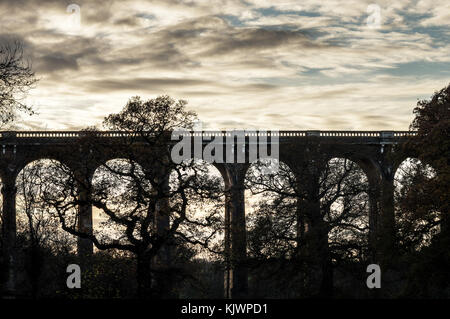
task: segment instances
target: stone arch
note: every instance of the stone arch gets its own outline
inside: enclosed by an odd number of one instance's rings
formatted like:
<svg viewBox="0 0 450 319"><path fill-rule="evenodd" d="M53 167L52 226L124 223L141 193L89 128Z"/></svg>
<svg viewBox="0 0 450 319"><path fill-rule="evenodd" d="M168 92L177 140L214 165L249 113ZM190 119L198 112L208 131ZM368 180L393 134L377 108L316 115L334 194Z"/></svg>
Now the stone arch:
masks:
<svg viewBox="0 0 450 319"><path fill-rule="evenodd" d="M168 177L171 173L164 164L160 163L152 163L146 162L145 158L140 156L132 157L127 157L126 151L122 154L110 154L106 153L101 156L95 163L96 164L92 166L88 169L90 170L92 177L96 171L102 167L105 167L106 163L114 161L129 161L134 163L138 165L144 172L154 170L161 174L160 178ZM152 165L158 166L154 168Z"/></svg>
<svg viewBox="0 0 450 319"><path fill-rule="evenodd" d="M99 158L91 168L92 173L92 177L100 168L105 166L108 162L117 161L132 161L138 164L142 167L142 166L138 161L125 157L127 156L122 156L114 154L105 154L100 158Z"/></svg>
<svg viewBox="0 0 450 319"><path fill-rule="evenodd" d="M396 161L394 166L393 175L395 176L404 165L412 164L416 164L421 163L419 164L423 166L423 168L429 171L434 175L438 174L437 173L436 169L431 165L426 162L424 162L417 157L418 156L410 155L412 156L407 156L400 158Z"/></svg>
<svg viewBox="0 0 450 319"><path fill-rule="evenodd" d="M225 189L225 184L230 182L229 178L228 178L225 166L221 163L215 163L217 162L210 163L201 158L192 159L197 162L199 165L207 167L208 173L214 175L216 175L216 178L220 176L222 180L223 186ZM173 172L171 172L172 176Z"/></svg>
<svg viewBox="0 0 450 319"><path fill-rule="evenodd" d="M27 154L27 156L20 158L15 161L16 167L17 172L21 171L27 166L35 162L43 160L46 161L53 161L61 163L63 165L68 168L71 172L75 172L76 168L76 161L74 161L66 157L61 155L61 156L53 154Z"/></svg>
<svg viewBox="0 0 450 319"><path fill-rule="evenodd" d="M139 161L125 157L117 156L113 157L107 157L103 158L101 162L96 163L96 165L92 168L93 174L94 175L95 174L104 167L108 168L109 167L112 169L117 169L122 167L114 167L108 165L111 165L111 162L122 162L121 165L126 165L128 161L129 163L133 163L133 165L137 165L136 168L140 168L143 171L144 167Z"/></svg>

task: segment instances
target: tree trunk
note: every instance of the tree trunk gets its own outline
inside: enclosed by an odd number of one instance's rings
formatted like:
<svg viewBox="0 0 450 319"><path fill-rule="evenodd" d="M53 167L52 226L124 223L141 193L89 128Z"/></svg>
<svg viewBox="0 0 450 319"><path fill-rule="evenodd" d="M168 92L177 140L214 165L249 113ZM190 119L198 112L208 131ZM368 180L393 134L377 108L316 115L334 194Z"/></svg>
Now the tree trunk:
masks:
<svg viewBox="0 0 450 319"><path fill-rule="evenodd" d="M137 274L138 294L138 298L143 299L151 299L156 297L152 288L151 258L150 254L142 253L137 253Z"/></svg>
<svg viewBox="0 0 450 319"><path fill-rule="evenodd" d="M324 249L322 258L322 280L320 289L320 293L321 297L327 298L331 298L333 295L333 267L329 250L328 243L326 243L326 245L322 248Z"/></svg>
<svg viewBox="0 0 450 319"><path fill-rule="evenodd" d="M32 297L33 299L37 299L39 290L39 280L42 270L42 252L39 246L35 243L33 245L32 243L31 254L31 266L30 273L31 279L32 293Z"/></svg>

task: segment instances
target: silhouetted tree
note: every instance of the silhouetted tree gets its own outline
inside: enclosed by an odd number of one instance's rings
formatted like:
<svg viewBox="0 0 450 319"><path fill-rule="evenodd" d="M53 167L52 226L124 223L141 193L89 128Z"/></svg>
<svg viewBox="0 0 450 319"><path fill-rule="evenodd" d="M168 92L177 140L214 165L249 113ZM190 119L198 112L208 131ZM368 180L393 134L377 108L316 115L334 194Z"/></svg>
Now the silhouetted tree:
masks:
<svg viewBox="0 0 450 319"><path fill-rule="evenodd" d="M100 250L114 249L133 253L136 258L138 291L140 298L171 296L171 283L181 274L165 266L172 263L174 248L184 243L199 244L209 240L210 236L196 237L195 232L190 232L186 224L191 224L198 228L208 226L218 221L217 212L213 211L211 215L197 217L190 215L187 208L189 203L199 201L207 201L221 196L221 190L216 181L208 178L206 167L193 160L187 160L178 164L171 160L170 133L177 128L192 129L196 114L185 109L186 101L176 101L167 96L161 96L155 99L144 101L137 97L131 99L122 111L105 118L104 124L107 129L121 132L122 138L120 143L113 143L99 131L91 129L85 132L86 136L77 147L85 149L89 155L80 158L79 167L97 168L98 176L92 182L60 163L55 163L59 172L54 178L46 181L43 193L45 202L54 212L60 220L63 229L74 235L91 241ZM81 213L79 206L91 205L99 210L105 218L101 231L90 232L79 227L78 223ZM103 154L108 154L110 158L121 158L117 161L103 161Z"/></svg>
<svg viewBox="0 0 450 319"><path fill-rule="evenodd" d="M18 112L24 112L29 114L33 114L33 110L22 101L29 89L35 84L37 80L29 62L25 60L23 53L23 44L19 41L6 41L0 44L0 127L4 128L6 125L10 124L17 118ZM0 213L0 220L1 224L0 237L2 239L0 243L0 274L3 276L5 270L3 269L5 262L3 258L3 227L3 223L1 219L2 213Z"/></svg>
<svg viewBox="0 0 450 319"><path fill-rule="evenodd" d="M410 127L417 132L417 136L412 137L399 149L415 153L420 162L414 161L408 165L406 172L402 173L399 192L397 194L397 227L402 259L402 266L405 270L405 281L401 294L405 296L426 297L443 297L448 298L450 294L450 275L448 270L450 266L450 253L448 248L450 244L450 222L449 211L450 177L450 85L437 92L428 100L420 100L414 110L415 117Z"/></svg>
<svg viewBox="0 0 450 319"><path fill-rule="evenodd" d="M0 126L10 123L15 120L17 116L17 112L24 112L29 114L33 114L33 110L22 101L25 95L28 91L37 81L30 62L25 60L23 53L23 46L21 42L16 40L0 44Z"/></svg>
<svg viewBox="0 0 450 319"><path fill-rule="evenodd" d="M294 296L309 296L319 294L324 297L333 295L333 270L338 264L348 262L359 262L368 258L368 236L367 181L363 172L355 163L345 159L330 159L325 152L316 144L316 150L304 154L304 158L291 163L289 167L281 163L279 172L272 176L260 174L258 169L250 170L247 187L255 194L263 194L264 198L258 205L251 219L252 225L249 234L249 243L250 255L262 262L262 266L269 259L276 259L279 267L274 267L272 276L285 278L280 284L292 286L293 278L297 278Z"/></svg>
<svg viewBox="0 0 450 319"><path fill-rule="evenodd" d="M450 86L449 85L433 95L430 100L423 100L418 102L417 106L414 110L415 117L411 125L411 129L417 130L418 136L408 144L417 151L418 157L422 162L428 164L436 170L436 174L435 178L429 180L429 183L423 185L427 193L432 193L434 209L442 213L442 226L443 230L449 231L450 223L449 210L450 168Z"/></svg>
<svg viewBox="0 0 450 319"><path fill-rule="evenodd" d="M45 263L49 261L49 256L54 255L61 257L70 253L74 248L74 241L68 233L61 230L58 220L52 217L42 200L42 191L41 186L48 177L52 175L52 171L50 167L51 161L47 160L41 160L29 164L18 175L16 183L17 189L17 224L18 238L20 250L24 256L24 266L27 276L26 281L30 283L31 287L31 294L33 298L38 298L40 288L46 284L43 275L45 268Z"/></svg>

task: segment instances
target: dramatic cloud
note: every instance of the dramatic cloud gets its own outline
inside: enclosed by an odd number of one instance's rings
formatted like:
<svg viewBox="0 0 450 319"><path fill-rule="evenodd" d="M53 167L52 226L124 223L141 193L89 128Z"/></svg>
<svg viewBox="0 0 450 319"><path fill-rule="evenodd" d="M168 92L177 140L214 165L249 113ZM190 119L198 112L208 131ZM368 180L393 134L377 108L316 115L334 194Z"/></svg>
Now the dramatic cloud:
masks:
<svg viewBox="0 0 450 319"><path fill-rule="evenodd" d="M449 83L450 67L450 6L448 1L415 0L395 1L331 1L207 0L133 0L113 1L1 0L0 5L0 43L14 37L23 41L27 55L32 61L40 81L28 100L39 111L37 116L23 119L18 128L41 129L79 129L89 125L99 124L104 116L120 110L131 96L141 95L144 99L164 94L189 101L189 107L197 111L206 128L350 129L407 129L417 100L427 97Z"/></svg>

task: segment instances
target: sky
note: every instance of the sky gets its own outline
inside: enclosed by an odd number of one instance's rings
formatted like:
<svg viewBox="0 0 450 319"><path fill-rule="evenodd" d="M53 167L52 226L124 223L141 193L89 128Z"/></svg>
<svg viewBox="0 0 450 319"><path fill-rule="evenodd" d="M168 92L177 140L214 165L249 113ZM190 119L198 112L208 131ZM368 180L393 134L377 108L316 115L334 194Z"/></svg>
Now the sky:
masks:
<svg viewBox="0 0 450 319"><path fill-rule="evenodd" d="M450 0L347 1L193 0L188 1L176 0L153 1L131 0L94 1L80 0L0 0L0 42L18 38L24 43L25 53L40 80L26 99L38 113L31 117L23 116L15 128L33 130L76 130L100 124L106 115L120 111L131 97L138 95L147 100L166 93L174 98L187 100L189 109L196 111L205 129L354 130L407 130L413 117L412 111L418 99L425 99L450 83Z"/></svg>

